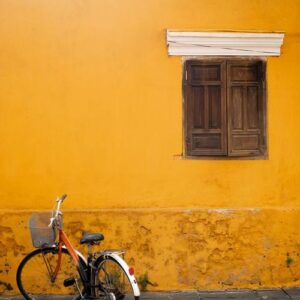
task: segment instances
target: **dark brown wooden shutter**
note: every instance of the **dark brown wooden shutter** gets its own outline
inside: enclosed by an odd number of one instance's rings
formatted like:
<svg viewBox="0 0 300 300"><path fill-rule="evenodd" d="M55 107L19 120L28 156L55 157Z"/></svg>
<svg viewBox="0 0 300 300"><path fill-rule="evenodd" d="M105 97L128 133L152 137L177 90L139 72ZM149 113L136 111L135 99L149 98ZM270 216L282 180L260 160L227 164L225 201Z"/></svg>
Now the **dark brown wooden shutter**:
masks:
<svg viewBox="0 0 300 300"><path fill-rule="evenodd" d="M228 139L228 156L256 156L265 154L265 95L265 63L261 61L227 61L227 95Z"/></svg>
<svg viewBox="0 0 300 300"><path fill-rule="evenodd" d="M187 155L227 155L226 130L226 63L221 61L208 62L198 61L187 61L185 71L185 91L186 95L185 108L185 127L186 149Z"/></svg>

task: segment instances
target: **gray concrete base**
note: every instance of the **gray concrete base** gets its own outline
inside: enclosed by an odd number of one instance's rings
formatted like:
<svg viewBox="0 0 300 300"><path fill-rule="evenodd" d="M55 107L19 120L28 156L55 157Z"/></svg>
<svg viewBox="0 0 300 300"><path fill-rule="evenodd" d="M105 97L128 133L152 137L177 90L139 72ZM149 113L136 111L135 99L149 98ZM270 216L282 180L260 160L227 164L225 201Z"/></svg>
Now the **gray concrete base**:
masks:
<svg viewBox="0 0 300 300"><path fill-rule="evenodd" d="M236 300L288 300L286 299L295 300L300 300L300 288L291 288L287 289L273 289L251 290L238 290L216 291L200 291L178 292L146 292L141 294L141 300L231 300L229 299ZM43 296L39 299L44 300L72 300L68 297L64 296ZM0 295L0 300L23 300L23 298L19 296L11 297L1 297Z"/></svg>
<svg viewBox="0 0 300 300"><path fill-rule="evenodd" d="M252 290L238 290L216 291L201 291L181 292L159 293L143 293L141 297L142 300L164 300L162 299L171 300L230 300L228 299L237 300L288 300L286 299L295 300L300 300L300 288L294 288L290 289L274 289Z"/></svg>

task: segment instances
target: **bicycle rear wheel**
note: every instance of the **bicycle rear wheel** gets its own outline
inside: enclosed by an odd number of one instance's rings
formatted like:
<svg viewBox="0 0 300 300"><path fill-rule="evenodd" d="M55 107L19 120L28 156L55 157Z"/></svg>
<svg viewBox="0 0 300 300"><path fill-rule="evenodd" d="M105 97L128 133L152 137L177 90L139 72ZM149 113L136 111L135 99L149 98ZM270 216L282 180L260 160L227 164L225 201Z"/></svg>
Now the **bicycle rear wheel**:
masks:
<svg viewBox="0 0 300 300"><path fill-rule="evenodd" d="M58 251L57 247L51 247L53 248L38 249L28 254L23 260L19 266L17 272L17 284L20 291L26 300L50 300L54 299L54 296L62 295L61 299L68 300L77 300L81 299L80 293L77 288L76 284L68 287L64 287L64 280L70 278L74 278L76 281L81 291L83 290L82 282L78 273L77 268L74 264L72 259L67 250L63 249L60 269L54 281L50 279L56 267L58 258Z"/></svg>
<svg viewBox="0 0 300 300"><path fill-rule="evenodd" d="M111 257L107 256L108 257L103 257L98 261L96 266L97 270L95 275L96 285L98 285L98 289L96 291L96 295L99 299L120 300L139 300L139 297L135 296L132 285L126 273L121 266L116 260Z"/></svg>

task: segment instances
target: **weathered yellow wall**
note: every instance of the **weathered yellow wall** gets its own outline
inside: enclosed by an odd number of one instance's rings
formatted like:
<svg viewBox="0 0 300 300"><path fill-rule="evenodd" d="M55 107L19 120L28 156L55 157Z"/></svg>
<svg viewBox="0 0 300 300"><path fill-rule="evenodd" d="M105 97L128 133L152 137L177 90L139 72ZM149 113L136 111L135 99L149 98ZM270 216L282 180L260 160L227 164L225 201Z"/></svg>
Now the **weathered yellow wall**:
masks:
<svg viewBox="0 0 300 300"><path fill-rule="evenodd" d="M235 288L240 287L247 288L293 286L300 285L300 237L299 226L300 210L274 209L226 210L211 210L152 209L148 210L107 210L88 212L70 212L65 213L66 230L69 234L74 245L78 246L78 242L82 235L82 231L95 230L101 229L105 236L103 247L110 248L129 249L125 257L128 263L135 266L137 277L143 276L147 271L150 282L156 286L147 287L154 290L175 290ZM32 248L27 223L30 213L15 212L0 215L0 271L0 293L16 293L15 271L22 257ZM85 247L79 247L81 251L86 252ZM289 260L290 266L286 267Z"/></svg>
<svg viewBox="0 0 300 300"><path fill-rule="evenodd" d="M130 238L129 245L140 273L149 270L150 279L158 283L160 289L218 288L228 284L232 287L293 285L300 277L298 270L285 267L286 253L294 253L294 265L300 265L297 226L299 215L300 140L299 135L300 91L299 87L300 49L300 1L259 0L254 1L138 0L66 1L0 0L0 194L2 221L4 239L0 241L8 247L2 251L0 280L14 285L14 269L23 254L31 249L28 243L15 254L14 242L20 245L24 242L25 227L18 222L26 219L31 209L46 209L52 206L53 197L66 191L70 196L65 203L65 208L80 210L85 209L94 230L106 230L109 239L119 237L123 247ZM165 33L166 28L193 30L229 30L286 31L282 57L268 59L268 111L269 159L256 161L184 160L179 158L182 151L182 66L180 57L167 57ZM219 213L211 208L231 208L231 213ZM112 213L102 209L113 209L118 218L110 219ZM67 216L70 221L78 220L78 214ZM176 212L167 212L162 208L178 208ZM5 263L13 267L9 272L5 272ZM143 235L141 225L150 229ZM122 208L140 208L129 212ZM246 208L259 208L254 213ZM189 207L190 214L182 213ZM113 222L111 232L107 226ZM101 224L95 225L98 217Z"/></svg>

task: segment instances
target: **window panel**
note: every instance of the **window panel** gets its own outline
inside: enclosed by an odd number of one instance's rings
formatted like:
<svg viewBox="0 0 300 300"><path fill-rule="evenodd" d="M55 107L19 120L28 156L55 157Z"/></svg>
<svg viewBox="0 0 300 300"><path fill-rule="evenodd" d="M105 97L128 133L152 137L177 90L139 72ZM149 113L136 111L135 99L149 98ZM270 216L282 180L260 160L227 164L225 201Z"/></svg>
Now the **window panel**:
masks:
<svg viewBox="0 0 300 300"><path fill-rule="evenodd" d="M204 128L204 115L205 109L204 104L205 106L204 91L204 87L202 86L198 87L193 88L193 120L194 128Z"/></svg>
<svg viewBox="0 0 300 300"><path fill-rule="evenodd" d="M241 86L233 86L231 89L231 96L229 101L231 101L230 107L231 111L231 115L232 129L234 130L239 129L237 130L242 130L243 128L243 87Z"/></svg>
<svg viewBox="0 0 300 300"><path fill-rule="evenodd" d="M221 128L221 90L220 86L209 86L208 89L208 93L209 113L209 128L212 129Z"/></svg>
<svg viewBox="0 0 300 300"><path fill-rule="evenodd" d="M250 86L248 87L247 88L247 121L248 129L257 129L259 125L259 119L258 121L259 115L259 106L258 102L259 100L258 95L259 97L258 91L258 87L256 86Z"/></svg>

